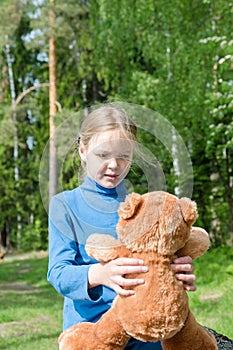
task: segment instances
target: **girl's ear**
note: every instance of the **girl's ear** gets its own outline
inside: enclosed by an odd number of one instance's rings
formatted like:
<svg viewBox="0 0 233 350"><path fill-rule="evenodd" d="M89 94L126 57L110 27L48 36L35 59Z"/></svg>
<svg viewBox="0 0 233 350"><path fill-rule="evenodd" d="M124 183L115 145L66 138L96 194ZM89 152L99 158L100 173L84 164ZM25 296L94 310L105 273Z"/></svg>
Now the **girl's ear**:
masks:
<svg viewBox="0 0 233 350"><path fill-rule="evenodd" d="M81 140L80 142L79 149L78 149L81 160L85 162L86 160L86 149Z"/></svg>

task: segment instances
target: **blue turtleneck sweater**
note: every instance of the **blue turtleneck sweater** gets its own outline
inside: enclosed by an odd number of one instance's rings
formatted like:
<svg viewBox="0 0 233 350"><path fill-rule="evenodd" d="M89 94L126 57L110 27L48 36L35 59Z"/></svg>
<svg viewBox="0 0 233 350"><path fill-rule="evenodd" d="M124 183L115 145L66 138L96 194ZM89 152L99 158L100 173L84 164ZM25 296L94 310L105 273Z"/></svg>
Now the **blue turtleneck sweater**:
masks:
<svg viewBox="0 0 233 350"><path fill-rule="evenodd" d="M86 321L91 322L96 322L101 316L105 312L109 309L116 294L113 290L105 286L99 286L88 290L88 271L91 265L97 262L86 253L85 247L85 243L89 235L95 233L100 233L113 235L116 239L116 225L118 221L118 209L120 202L124 201L126 195L126 191L124 181L119 184L116 188L110 189L105 188L99 185L90 178L86 177L82 185L70 191L65 191L53 197L50 204L49 213L49 257L48 280L60 294L64 296L63 325L64 330L77 323ZM131 349L150 349L149 344L142 343L132 339L126 348ZM153 349L155 349L155 343L153 343Z"/></svg>

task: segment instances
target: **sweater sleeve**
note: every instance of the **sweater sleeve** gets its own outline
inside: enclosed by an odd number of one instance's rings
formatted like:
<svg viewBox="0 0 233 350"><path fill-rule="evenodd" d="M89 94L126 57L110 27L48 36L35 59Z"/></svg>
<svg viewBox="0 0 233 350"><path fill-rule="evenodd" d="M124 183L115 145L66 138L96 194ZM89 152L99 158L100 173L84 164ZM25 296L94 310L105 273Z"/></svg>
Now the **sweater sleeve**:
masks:
<svg viewBox="0 0 233 350"><path fill-rule="evenodd" d="M80 300L97 301L101 299L103 291L102 285L88 290L88 271L91 265L83 262L76 257L79 255L79 246L74 237L76 237L70 216L66 206L60 199L55 196L51 201L49 213L49 264L47 277L49 281L58 292L64 296L74 300Z"/></svg>

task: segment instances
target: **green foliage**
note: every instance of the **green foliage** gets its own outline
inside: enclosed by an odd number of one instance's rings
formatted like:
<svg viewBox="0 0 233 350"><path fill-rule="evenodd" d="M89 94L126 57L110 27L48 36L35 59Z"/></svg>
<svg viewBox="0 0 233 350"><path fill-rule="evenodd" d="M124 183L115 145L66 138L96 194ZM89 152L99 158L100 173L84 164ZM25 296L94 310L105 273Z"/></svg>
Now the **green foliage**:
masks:
<svg viewBox="0 0 233 350"><path fill-rule="evenodd" d="M206 95L206 105L208 106L211 119L209 122L209 130L206 136L206 143L205 152L208 159L210 160L212 173L210 177L212 181L212 190L209 198L212 211L212 230L214 234L214 238L215 244L223 243L230 239L229 233L233 231L233 186L232 182L233 168L233 128L232 79L233 45L232 40L228 40L226 35L207 38L204 42L205 45L210 45L214 46L219 55L215 57L214 70L213 92L209 91Z"/></svg>
<svg viewBox="0 0 233 350"><path fill-rule="evenodd" d="M15 32L18 26L21 19L23 8L23 4L21 1L13 0L14 1L1 0L0 5L1 20L0 25L0 48L2 49Z"/></svg>
<svg viewBox="0 0 233 350"><path fill-rule="evenodd" d="M99 80L103 80L106 88L114 98L147 106L163 114L177 129L183 138L192 158L194 170L194 191L193 196L199 207L199 220L211 233L213 244L232 243L233 232L232 183L232 74L232 4L227 2L222 6L220 0L214 3L193 1L185 4L178 1L166 2L166 6L161 7L158 0L137 3L113 1L100 1L91 8L91 14L94 19L93 26L98 29L92 33L97 47L94 54ZM168 175L168 190L173 192L176 185L175 177L165 159L162 147L157 147L155 155L159 158L162 154L164 172ZM211 180L214 172L219 174L217 187ZM139 172L142 182L136 186L142 191L144 178ZM146 143L152 149L154 141ZM217 59L217 70L214 69ZM130 175L134 181L134 176Z"/></svg>
<svg viewBox="0 0 233 350"><path fill-rule="evenodd" d="M23 251L31 251L33 248L36 252L47 247L48 240L47 239L48 233L47 224L44 228L43 225L44 223L39 220L40 219L35 219L33 223L34 224L28 224L24 230L23 233L20 244Z"/></svg>

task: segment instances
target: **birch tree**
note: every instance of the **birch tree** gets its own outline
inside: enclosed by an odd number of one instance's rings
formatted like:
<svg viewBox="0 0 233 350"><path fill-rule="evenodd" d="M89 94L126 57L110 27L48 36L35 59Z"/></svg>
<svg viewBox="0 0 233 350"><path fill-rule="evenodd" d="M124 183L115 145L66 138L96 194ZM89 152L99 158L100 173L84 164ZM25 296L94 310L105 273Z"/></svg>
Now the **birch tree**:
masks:
<svg viewBox="0 0 233 350"><path fill-rule="evenodd" d="M57 190L57 159L56 161L57 155L55 141L55 123L54 121L57 110L56 103L57 90L56 85L56 51L55 26L55 22L54 1L50 0L49 19L50 34L49 37L49 84L50 82L49 91L49 124L50 130L49 135L50 133L49 146L49 198L56 194Z"/></svg>

